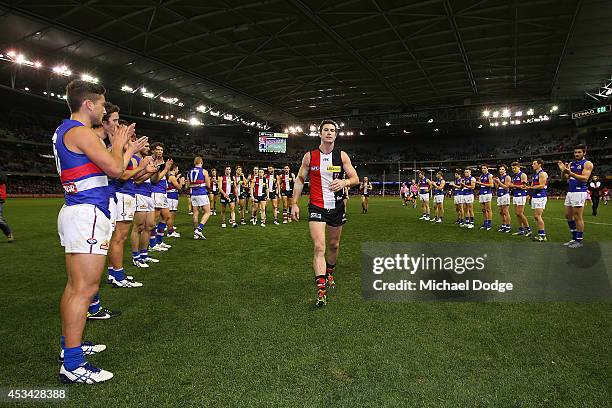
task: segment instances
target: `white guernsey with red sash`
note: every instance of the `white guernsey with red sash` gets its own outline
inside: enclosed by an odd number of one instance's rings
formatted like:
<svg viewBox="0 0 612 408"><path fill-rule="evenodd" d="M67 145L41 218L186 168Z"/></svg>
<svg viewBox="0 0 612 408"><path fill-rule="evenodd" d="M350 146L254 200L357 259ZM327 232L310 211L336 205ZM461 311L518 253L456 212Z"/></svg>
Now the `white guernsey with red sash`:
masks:
<svg viewBox="0 0 612 408"><path fill-rule="evenodd" d="M344 171L342 165L341 150L333 150L328 154L323 153L318 149L310 151L310 165L309 169L310 191L310 204L326 209L333 209L337 208L343 204L343 190L341 189L335 193L330 190L330 184L335 179L342 179Z"/></svg>

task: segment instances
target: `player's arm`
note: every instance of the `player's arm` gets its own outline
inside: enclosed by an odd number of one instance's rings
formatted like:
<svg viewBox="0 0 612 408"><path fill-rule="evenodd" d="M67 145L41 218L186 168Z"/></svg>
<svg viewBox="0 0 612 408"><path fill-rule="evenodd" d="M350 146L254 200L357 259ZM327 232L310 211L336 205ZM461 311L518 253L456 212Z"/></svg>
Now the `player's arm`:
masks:
<svg viewBox="0 0 612 408"><path fill-rule="evenodd" d="M528 180L528 178L526 174L524 172L521 176L521 188L524 189L528 189L528 184L527 186Z"/></svg>
<svg viewBox="0 0 612 408"><path fill-rule="evenodd" d="M488 174L487 182L485 183L479 183L482 185L486 187L490 187L490 188L494 187L494 184L492 179L492 175L490 174Z"/></svg>
<svg viewBox="0 0 612 408"><path fill-rule="evenodd" d="M583 169L582 174L578 174L574 173L570 170L569 169L569 165L568 168L568 176L573 178L581 182L586 182L590 179L593 168L593 163L589 161L586 161Z"/></svg>
<svg viewBox="0 0 612 408"><path fill-rule="evenodd" d="M310 161L310 152L307 152L303 157L301 165L296 178L295 177L294 186L292 200L292 204L291 215L293 220L299 220L299 199L302 193L304 185L309 173Z"/></svg>
<svg viewBox="0 0 612 408"><path fill-rule="evenodd" d="M359 178L357 173L351 162L349 156L343 151L341 151L341 155L342 165L344 171L347 177L346 179L334 179L330 184L330 190L334 192L339 191L346 187L359 184ZM371 184L372 183L368 183L368 188L372 190Z"/></svg>
<svg viewBox="0 0 612 408"><path fill-rule="evenodd" d="M476 185L476 182L474 177L472 177L470 181L470 184L466 186L469 187L470 189L474 189Z"/></svg>
<svg viewBox="0 0 612 408"><path fill-rule="evenodd" d="M126 164L124 160L124 146L127 140L127 127L120 127L117 131L117 143L113 145L109 152L105 149L92 129L82 126L70 129L65 138L66 144L77 149L77 153L81 152L107 175L112 178L117 178L121 176L125 169Z"/></svg>
<svg viewBox="0 0 612 408"><path fill-rule="evenodd" d="M277 197L280 196L281 192L281 185L282 181L280 175L277 175L276 178L276 189Z"/></svg>
<svg viewBox="0 0 612 408"><path fill-rule="evenodd" d="M444 189L446 185L446 181L445 180L441 180L439 189L441 190L445 190Z"/></svg>
<svg viewBox="0 0 612 408"><path fill-rule="evenodd" d="M211 189L212 181L207 170L205 169L203 169L203 174L205 179L205 183L206 183L208 193L210 194L212 191Z"/></svg>
<svg viewBox="0 0 612 408"><path fill-rule="evenodd" d="M171 175L168 177L168 181L178 190L179 190L182 188L181 184L175 175Z"/></svg>
<svg viewBox="0 0 612 408"><path fill-rule="evenodd" d="M172 159L168 159L165 164L165 165L160 171L158 175L158 178L161 179L166 175L171 168L173 163L173 161Z"/></svg>
<svg viewBox="0 0 612 408"><path fill-rule="evenodd" d="M238 183L239 183L238 179L234 176L234 181L232 191L233 189L233 194L237 200L239 198L238 191Z"/></svg>

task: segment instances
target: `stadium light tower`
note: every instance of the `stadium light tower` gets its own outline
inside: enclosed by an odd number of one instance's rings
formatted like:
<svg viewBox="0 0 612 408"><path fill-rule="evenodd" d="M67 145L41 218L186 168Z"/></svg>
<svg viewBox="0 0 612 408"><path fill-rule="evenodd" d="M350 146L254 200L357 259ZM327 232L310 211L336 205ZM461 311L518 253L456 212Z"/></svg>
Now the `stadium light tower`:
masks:
<svg viewBox="0 0 612 408"><path fill-rule="evenodd" d="M485 117L489 117L490 115L490 111L488 110L484 110L482 114L484 118Z"/></svg>

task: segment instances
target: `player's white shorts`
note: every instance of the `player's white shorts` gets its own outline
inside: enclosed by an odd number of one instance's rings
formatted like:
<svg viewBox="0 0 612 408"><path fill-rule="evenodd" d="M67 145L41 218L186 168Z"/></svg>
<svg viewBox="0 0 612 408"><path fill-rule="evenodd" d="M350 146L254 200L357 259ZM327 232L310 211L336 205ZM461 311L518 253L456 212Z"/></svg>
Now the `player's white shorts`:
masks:
<svg viewBox="0 0 612 408"><path fill-rule="evenodd" d="M474 200L474 194L470 194L468 195L463 195L463 203L466 204L473 204Z"/></svg>
<svg viewBox="0 0 612 408"><path fill-rule="evenodd" d="M177 199L173 199L169 198L167 199L168 203L168 207L170 211L176 211L178 210L178 206L179 200Z"/></svg>
<svg viewBox="0 0 612 408"><path fill-rule="evenodd" d="M200 207L203 206L210 205L210 201L208 195L193 195L192 194L191 199L192 206Z"/></svg>
<svg viewBox="0 0 612 408"><path fill-rule="evenodd" d="M567 207L583 207L585 202L587 198L587 192L568 192L566 196L564 205Z"/></svg>
<svg viewBox="0 0 612 408"><path fill-rule="evenodd" d="M510 205L510 196L509 194L505 194L502 196L498 196L497 199L497 206L503 206Z"/></svg>
<svg viewBox="0 0 612 408"><path fill-rule="evenodd" d="M168 204L167 195L166 193L158 193L154 192L153 191L152 196L154 203L154 207L157 209L164 208L168 208Z"/></svg>
<svg viewBox="0 0 612 408"><path fill-rule="evenodd" d="M117 212L117 206L115 201L113 197L109 197L109 206L110 216L111 228L111 232L114 232L116 224Z"/></svg>
<svg viewBox="0 0 612 408"><path fill-rule="evenodd" d="M60 211L58 217L58 232L61 244L65 249L65 253L77 253L107 255L110 239L112 234L111 227L111 220L98 208L91 204L79 204L68 206L64 205Z"/></svg>
<svg viewBox="0 0 612 408"><path fill-rule="evenodd" d="M454 198L454 204L458 205L462 205L464 203L463 200L463 195L455 195Z"/></svg>
<svg viewBox="0 0 612 408"><path fill-rule="evenodd" d="M489 194L480 194L479 197L479 203L484 203L491 202L492 200L492 193L487 193Z"/></svg>
<svg viewBox="0 0 612 408"><path fill-rule="evenodd" d="M116 222L128 221L129 222L133 220L134 215L136 208L136 198L128 194L118 192L116 193L117 199L117 211Z"/></svg>
<svg viewBox="0 0 612 408"><path fill-rule="evenodd" d="M527 196L513 196L512 198L512 202L514 205L523 206L526 204Z"/></svg>
<svg viewBox="0 0 612 408"><path fill-rule="evenodd" d="M426 193L425 194L419 193L419 197L420 201L428 202L429 200L429 195L430 194Z"/></svg>
<svg viewBox="0 0 612 408"><path fill-rule="evenodd" d="M136 207L135 212L147 212L154 211L155 209L155 205L152 197L144 196L145 195L136 194L135 197Z"/></svg>
<svg viewBox="0 0 612 408"><path fill-rule="evenodd" d="M442 194L437 194L433 196L434 200L434 203L438 204L442 204L444 200L444 195Z"/></svg>
<svg viewBox="0 0 612 408"><path fill-rule="evenodd" d="M531 208L534 209L546 209L547 197L536 197L531 199Z"/></svg>

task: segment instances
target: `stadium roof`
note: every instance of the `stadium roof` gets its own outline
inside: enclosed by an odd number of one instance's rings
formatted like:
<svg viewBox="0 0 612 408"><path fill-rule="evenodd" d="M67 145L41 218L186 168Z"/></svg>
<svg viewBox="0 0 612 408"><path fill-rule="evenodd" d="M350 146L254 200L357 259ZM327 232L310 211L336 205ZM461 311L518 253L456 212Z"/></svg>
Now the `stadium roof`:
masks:
<svg viewBox="0 0 612 408"><path fill-rule="evenodd" d="M350 115L402 112L434 107L537 100L582 99L585 91L599 87L612 73L612 2L605 0L429 0L425 1L363 0L330 1L278 0L245 1L227 0L196 1L160 0L53 1L26 0L20 1L0 1L0 43L5 51L8 46L38 53L46 58L69 62L74 69L93 71L107 87L146 86L163 95L179 96L187 103L217 105L273 122L284 123Z"/></svg>

